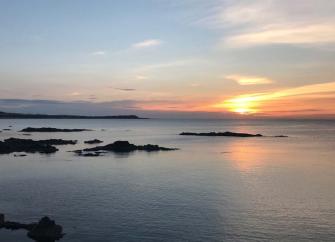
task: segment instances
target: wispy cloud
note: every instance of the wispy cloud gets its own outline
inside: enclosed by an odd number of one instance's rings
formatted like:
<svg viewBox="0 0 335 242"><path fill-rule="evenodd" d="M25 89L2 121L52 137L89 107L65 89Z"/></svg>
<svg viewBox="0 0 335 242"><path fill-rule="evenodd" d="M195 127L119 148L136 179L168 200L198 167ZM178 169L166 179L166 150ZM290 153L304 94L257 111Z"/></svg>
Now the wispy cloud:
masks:
<svg viewBox="0 0 335 242"><path fill-rule="evenodd" d="M142 75L136 75L135 79L136 78L138 80L144 80L148 79L148 76Z"/></svg>
<svg viewBox="0 0 335 242"><path fill-rule="evenodd" d="M113 89L121 91L136 91L136 89L132 88L113 88Z"/></svg>
<svg viewBox="0 0 335 242"><path fill-rule="evenodd" d="M234 0L235 1L228 0L226 1L218 1L216 6L207 17L201 19L198 22L214 28L220 28L224 30L224 36L222 39L222 45L232 47L247 47L260 45L279 44L284 44L307 45L335 43L335 15L333 14L335 9L335 1L331 0L322 0L318 1L312 0L256 0L252 1Z"/></svg>
<svg viewBox="0 0 335 242"><path fill-rule="evenodd" d="M252 85L269 84L274 83L274 81L268 78L264 77L253 76L235 75L229 75L224 78L235 81L240 85Z"/></svg>
<svg viewBox="0 0 335 242"><path fill-rule="evenodd" d="M102 50L98 50L100 51L95 51L90 54L96 56L101 56L106 55L106 52Z"/></svg>
<svg viewBox="0 0 335 242"><path fill-rule="evenodd" d="M158 46L162 44L162 41L158 39L147 39L149 40L144 40L144 41L133 44L132 47L136 49L142 49L151 47Z"/></svg>

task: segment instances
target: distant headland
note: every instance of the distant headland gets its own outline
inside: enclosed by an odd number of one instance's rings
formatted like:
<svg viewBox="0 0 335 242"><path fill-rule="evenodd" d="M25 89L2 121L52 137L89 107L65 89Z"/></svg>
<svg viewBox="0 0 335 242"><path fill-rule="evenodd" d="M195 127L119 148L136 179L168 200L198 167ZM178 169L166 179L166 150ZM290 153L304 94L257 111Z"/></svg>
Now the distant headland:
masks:
<svg viewBox="0 0 335 242"><path fill-rule="evenodd" d="M58 115L38 114L33 114L13 113L0 112L0 119L148 119L146 118L139 117L135 115L126 115L106 116L93 116L73 115Z"/></svg>

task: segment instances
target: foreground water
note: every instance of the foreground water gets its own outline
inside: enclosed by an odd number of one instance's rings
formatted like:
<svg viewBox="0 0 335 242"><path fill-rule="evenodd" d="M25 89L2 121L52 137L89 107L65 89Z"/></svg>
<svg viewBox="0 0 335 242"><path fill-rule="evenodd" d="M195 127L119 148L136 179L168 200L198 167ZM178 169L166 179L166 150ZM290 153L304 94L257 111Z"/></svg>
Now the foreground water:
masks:
<svg viewBox="0 0 335 242"><path fill-rule="evenodd" d="M11 131L0 132L0 140L10 137L41 139L50 138L77 139L80 143L75 146L60 146L60 151L52 155L29 155L25 157L15 157L11 155L0 155L0 213L5 213L8 219L29 222L35 221L45 214L50 216L63 226L66 233L63 242L149 241L266 241L270 240L293 241L335 241L335 121L283 121L161 120L0 120L0 129L13 126ZM111 154L103 157L78 157L66 151L87 147L82 141L95 138L101 139L106 143L125 139L136 144L157 144L168 147L179 147L179 151L152 153L136 152L126 155ZM183 131L227 131L258 133L269 135L286 134L290 138L270 138L188 137L176 135ZM47 126L59 128L88 128L96 131L76 133L35 133L31 136L24 136L16 131L28 126L39 127ZM24 232L0 230L0 242L29 241Z"/></svg>

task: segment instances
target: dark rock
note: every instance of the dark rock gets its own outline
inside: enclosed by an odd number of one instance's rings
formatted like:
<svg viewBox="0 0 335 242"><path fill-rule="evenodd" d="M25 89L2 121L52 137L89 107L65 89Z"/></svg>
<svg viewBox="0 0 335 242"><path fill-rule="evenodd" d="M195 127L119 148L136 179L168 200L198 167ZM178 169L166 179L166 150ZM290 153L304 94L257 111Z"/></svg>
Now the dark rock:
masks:
<svg viewBox="0 0 335 242"><path fill-rule="evenodd" d="M0 214L0 228L5 222L5 215L4 214Z"/></svg>
<svg viewBox="0 0 335 242"><path fill-rule="evenodd" d="M27 127L27 128L21 130L20 132L80 132L87 131L91 131L93 130L85 129L62 129L46 127L38 128Z"/></svg>
<svg viewBox="0 0 335 242"><path fill-rule="evenodd" d="M6 128L4 129L2 130L4 131L10 131L11 129Z"/></svg>
<svg viewBox="0 0 335 242"><path fill-rule="evenodd" d="M178 150L175 148L169 148L161 147L157 145L150 145L152 144L138 146L130 143L127 141L116 141L116 142L103 146L99 146L91 148L89 148L81 150L74 151L76 154L81 155L89 153L87 152L92 152L105 151L119 153L127 153L132 152L137 150L142 151L152 152L153 151L167 151Z"/></svg>
<svg viewBox="0 0 335 242"><path fill-rule="evenodd" d="M14 157L24 157L28 155L25 154L14 154Z"/></svg>
<svg viewBox="0 0 335 242"><path fill-rule="evenodd" d="M187 132L183 132L178 135L191 136L218 136L235 137L263 137L263 135L259 134L240 133L230 132L217 132L199 133Z"/></svg>
<svg viewBox="0 0 335 242"><path fill-rule="evenodd" d="M31 136L31 134L29 133L24 133L21 135L27 136Z"/></svg>
<svg viewBox="0 0 335 242"><path fill-rule="evenodd" d="M281 138L284 137L289 137L285 135L277 135L273 137Z"/></svg>
<svg viewBox="0 0 335 242"><path fill-rule="evenodd" d="M94 144L103 143L103 141L96 139L92 139L94 140L89 140L83 142L86 144Z"/></svg>
<svg viewBox="0 0 335 242"><path fill-rule="evenodd" d="M58 149L51 145L46 143L43 141L36 141L29 139L28 139L9 138L4 141L0 141L0 154L8 154L16 152L37 153L42 153L47 154L54 153L59 150Z"/></svg>
<svg viewBox="0 0 335 242"><path fill-rule="evenodd" d="M31 238L37 241L53 241L58 240L64 236L62 226L58 225L54 221L47 217L43 217L36 225L31 228L27 235Z"/></svg>
<svg viewBox="0 0 335 242"><path fill-rule="evenodd" d="M77 144L77 140L71 140L55 139L50 139L46 140L40 140L40 142L43 142L50 145L73 145Z"/></svg>

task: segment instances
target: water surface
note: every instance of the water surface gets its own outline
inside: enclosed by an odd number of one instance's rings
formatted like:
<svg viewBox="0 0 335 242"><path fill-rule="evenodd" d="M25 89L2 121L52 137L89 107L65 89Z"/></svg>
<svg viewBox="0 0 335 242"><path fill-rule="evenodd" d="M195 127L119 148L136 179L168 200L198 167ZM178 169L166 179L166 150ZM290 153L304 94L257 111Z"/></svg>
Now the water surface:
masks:
<svg viewBox="0 0 335 242"><path fill-rule="evenodd" d="M144 241L265 241L271 240L292 241L335 241L335 121L298 121L174 120L0 120L0 129L13 126L11 131L0 132L0 140L11 137L42 139L53 138L76 139L80 142L75 146L59 146L60 152L50 155L29 154L25 157L14 157L13 154L0 156L0 212L5 213L8 219L29 222L35 221L45 214L50 216L63 226L66 236L61 241L67 242ZM167 147L178 147L179 151L150 153L136 152L129 154L110 154L103 157L79 157L66 151L87 147L82 141L96 138L108 143L118 140L127 140L136 144L157 144ZM256 138L205 137L177 136L181 131L202 132L227 130L237 132L260 133L267 135L289 134L289 138L276 138L268 137ZM96 131L75 133L35 133L31 136L24 136L16 131L28 126L39 127L47 126L59 128L88 128ZM30 241L23 232L0 230L1 242Z"/></svg>

